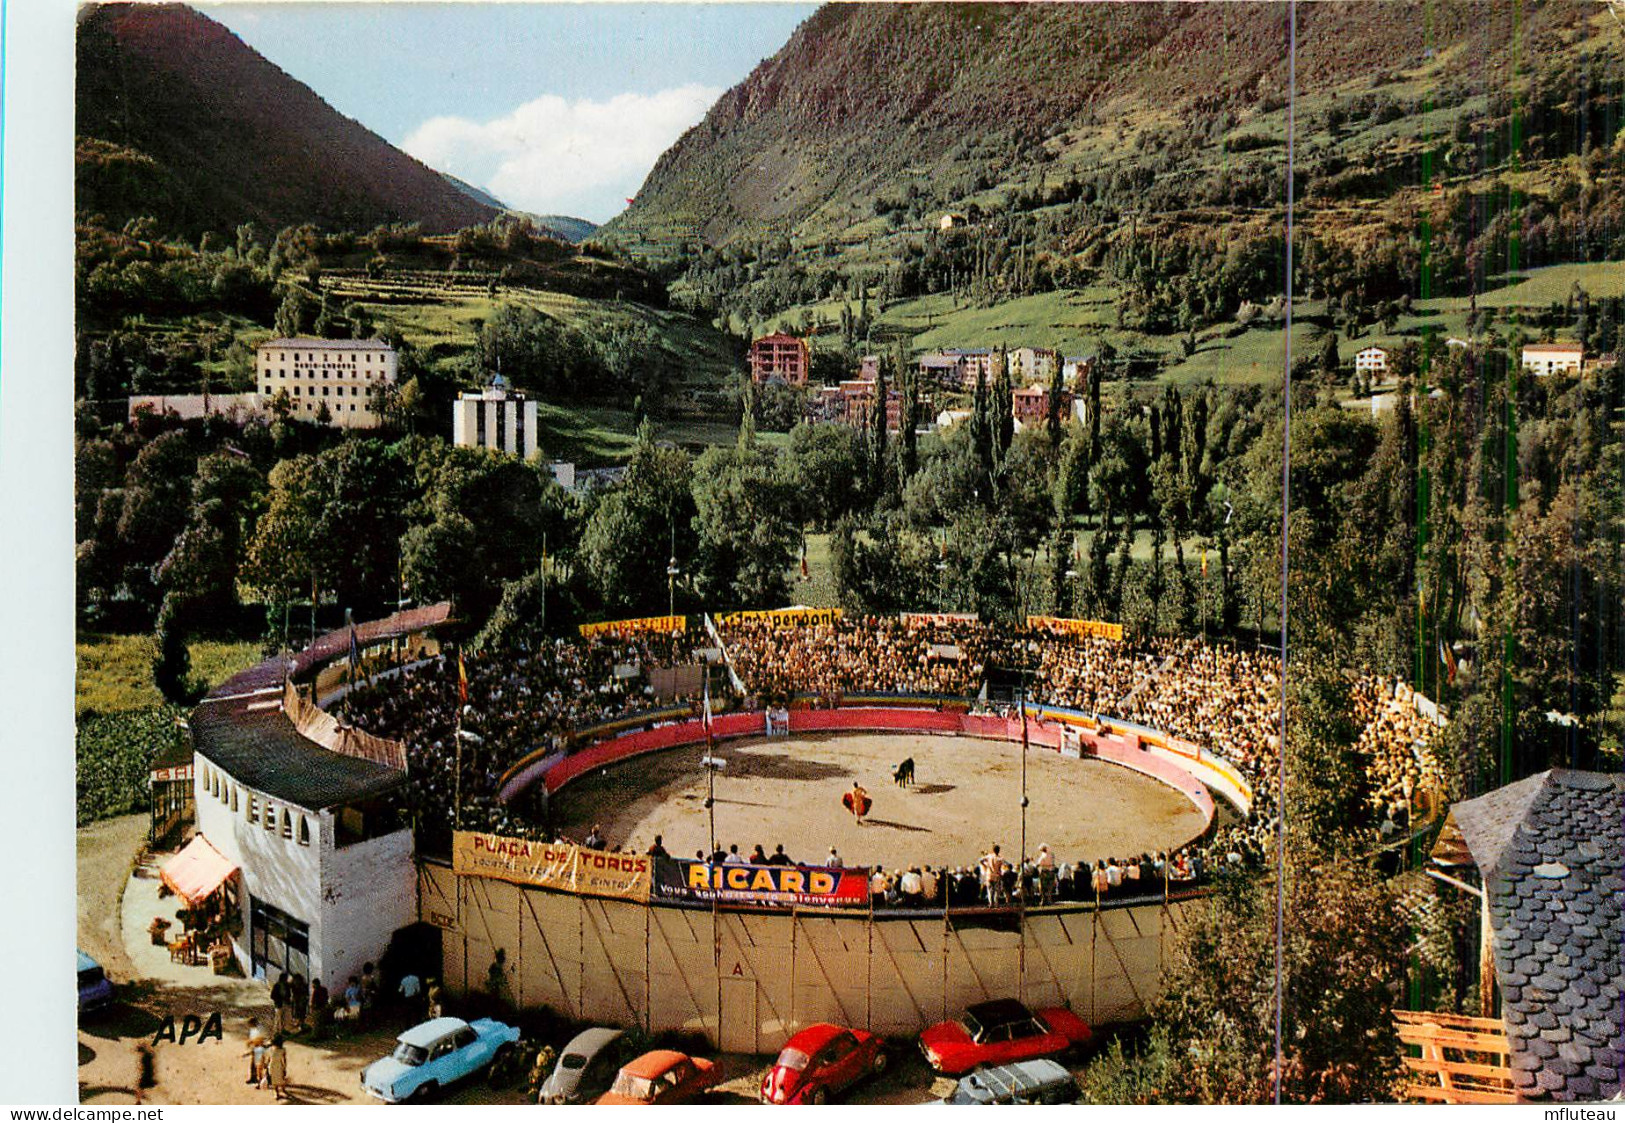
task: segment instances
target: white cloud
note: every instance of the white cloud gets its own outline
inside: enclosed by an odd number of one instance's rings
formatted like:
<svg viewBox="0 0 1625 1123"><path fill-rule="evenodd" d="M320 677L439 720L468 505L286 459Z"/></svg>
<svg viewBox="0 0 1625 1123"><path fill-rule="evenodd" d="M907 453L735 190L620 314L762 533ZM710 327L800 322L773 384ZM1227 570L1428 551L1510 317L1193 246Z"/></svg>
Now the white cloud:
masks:
<svg viewBox="0 0 1625 1123"><path fill-rule="evenodd" d="M650 94L623 93L604 101L572 100L553 95L542 96L497 119L482 123L458 117L436 117L424 122L407 137L402 148L425 164L487 189L512 207L539 213L571 214L602 223L624 207L624 199L634 194L657 158L688 128L697 123L723 91L691 83Z"/></svg>

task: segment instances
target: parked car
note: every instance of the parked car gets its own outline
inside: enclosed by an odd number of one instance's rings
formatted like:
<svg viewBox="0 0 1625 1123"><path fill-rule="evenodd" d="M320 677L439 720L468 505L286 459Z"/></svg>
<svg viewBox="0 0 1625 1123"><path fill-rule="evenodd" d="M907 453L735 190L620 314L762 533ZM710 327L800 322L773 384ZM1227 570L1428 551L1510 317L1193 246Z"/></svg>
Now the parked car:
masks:
<svg viewBox="0 0 1625 1123"><path fill-rule="evenodd" d="M627 1038L621 1029L594 1027L579 1033L565 1046L553 1070L541 1088L541 1102L548 1104L578 1104L592 1101L609 1088L622 1064L628 1059Z"/></svg>
<svg viewBox="0 0 1625 1123"><path fill-rule="evenodd" d="M114 986L106 977L103 968L90 956L81 950L77 950L78 996L78 1010L81 1015L103 1009L112 1003L114 996Z"/></svg>
<svg viewBox="0 0 1625 1123"><path fill-rule="evenodd" d="M714 1062L701 1058L692 1058L680 1052L669 1050L656 1050L644 1054L622 1068L608 1091L594 1102L601 1105L632 1105L665 1104L685 1101L703 1093L720 1082L720 1073Z"/></svg>
<svg viewBox="0 0 1625 1123"><path fill-rule="evenodd" d="M471 1023L455 1017L439 1017L422 1023L399 1035L394 1053L371 1064L360 1074L365 1093L390 1103L427 1099L441 1089L485 1069L514 1047L520 1035L518 1029L492 1019L479 1019Z"/></svg>
<svg viewBox="0 0 1625 1123"><path fill-rule="evenodd" d="M981 1065L999 1065L1059 1054L1089 1041L1092 1035L1089 1026L1065 1008L1047 1008L1034 1013L1015 1000L1004 999L971 1005L961 1019L937 1024L921 1033L920 1046L930 1066L940 1073L957 1076Z"/></svg>
<svg viewBox="0 0 1625 1123"><path fill-rule="evenodd" d="M1078 1097L1078 1086L1071 1073L1053 1059L1041 1058L1005 1066L996 1066L980 1069L961 1078L952 1093L940 1102L953 1105L1056 1104L1075 1103Z"/></svg>
<svg viewBox="0 0 1625 1123"><path fill-rule="evenodd" d="M801 1030L786 1043L773 1066L763 1078L759 1092L760 1102L768 1104L822 1104L831 1096L869 1075L883 1072L888 1060L881 1038L863 1031L820 1022Z"/></svg>

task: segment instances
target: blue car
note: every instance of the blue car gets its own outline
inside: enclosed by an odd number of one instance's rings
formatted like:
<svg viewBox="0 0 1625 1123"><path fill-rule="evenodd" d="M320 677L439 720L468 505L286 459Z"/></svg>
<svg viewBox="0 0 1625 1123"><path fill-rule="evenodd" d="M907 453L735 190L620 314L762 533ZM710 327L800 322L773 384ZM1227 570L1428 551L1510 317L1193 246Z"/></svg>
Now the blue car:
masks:
<svg viewBox="0 0 1625 1123"><path fill-rule="evenodd" d="M369 1065L360 1076L366 1094L390 1103L429 1099L435 1092L488 1067L520 1038L518 1029L492 1019L479 1019L471 1023L455 1017L440 1017L420 1024L399 1035L394 1053Z"/></svg>
<svg viewBox="0 0 1625 1123"><path fill-rule="evenodd" d="M78 997L78 1008L80 1015L104 1008L112 1003L114 995L113 985L106 977L103 969L93 958L82 951L77 950Z"/></svg>

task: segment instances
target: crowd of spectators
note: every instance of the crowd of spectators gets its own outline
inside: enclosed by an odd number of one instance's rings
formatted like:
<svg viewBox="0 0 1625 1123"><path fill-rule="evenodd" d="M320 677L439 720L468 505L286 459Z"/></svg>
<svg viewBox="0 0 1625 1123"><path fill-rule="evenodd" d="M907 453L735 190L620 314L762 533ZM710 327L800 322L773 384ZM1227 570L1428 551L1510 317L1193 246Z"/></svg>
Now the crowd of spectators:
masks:
<svg viewBox="0 0 1625 1123"><path fill-rule="evenodd" d="M832 704L852 693L885 692L970 696L981 688L986 668L1005 659L1013 639L1001 630L970 621L946 621L918 627L890 617L860 617L801 627L779 627L774 621L752 620L729 625L722 632L731 666L756 698L778 701L809 693Z"/></svg>
<svg viewBox="0 0 1625 1123"><path fill-rule="evenodd" d="M454 804L460 797L464 827L524 835L533 834L539 825L496 799L499 778L523 757L537 751L565 751L577 730L658 707L648 670L697 660L691 639L680 633L554 639L530 651L464 655L468 701L462 715L462 791L457 785L459 685L458 659L444 654L395 678L357 687L336 708L340 720L375 735L405 742L409 767L408 810L416 815L420 834L435 849L444 849L454 818Z"/></svg>
<svg viewBox="0 0 1625 1123"><path fill-rule="evenodd" d="M1373 814L1402 829L1411 822L1423 793L1442 793L1446 784L1443 769L1434 747L1439 724L1419 711L1415 692L1404 683L1368 678L1357 681L1353 693L1355 716L1362 730L1354 748L1365 760Z"/></svg>
<svg viewBox="0 0 1625 1123"><path fill-rule="evenodd" d="M1142 871L1178 868L1195 876L1220 868L1259 866L1273 853L1277 818L1272 782L1279 766L1280 666L1276 653L1194 640L1111 641L960 621L905 622L895 618L856 617L796 628L755 620L731 624L721 631L727 658L746 691L746 704L784 704L797 697L835 705L848 694L893 692L974 698L993 666L1027 668L1032 701L1132 721L1221 756L1235 766L1253 788L1253 810L1242 818L1226 819L1182 854L1059 861L1046 851L1010 865L990 885L984 861L947 869L876 870L878 898L889 904L937 894L951 905L1016 895L1030 882L1027 899L1092 899L1096 887L1118 892L1110 867ZM459 687L457 659L444 655L388 681L358 688L339 706L341 721L406 744L411 776L408 800L432 849L447 840L459 797L464 827L534 836L547 827L497 799L498 779L521 758L537 751L569 751L579 729L653 710L657 704L649 670L697 661L695 637L680 633L555 639L531 650L465 657L468 697L462 716L462 791L457 785ZM1356 749L1367 762L1374 814L1403 826L1413 814L1418 791L1441 785L1440 767L1431 747L1438 726L1420 713L1409 688L1367 678L1353 692L1361 731Z"/></svg>

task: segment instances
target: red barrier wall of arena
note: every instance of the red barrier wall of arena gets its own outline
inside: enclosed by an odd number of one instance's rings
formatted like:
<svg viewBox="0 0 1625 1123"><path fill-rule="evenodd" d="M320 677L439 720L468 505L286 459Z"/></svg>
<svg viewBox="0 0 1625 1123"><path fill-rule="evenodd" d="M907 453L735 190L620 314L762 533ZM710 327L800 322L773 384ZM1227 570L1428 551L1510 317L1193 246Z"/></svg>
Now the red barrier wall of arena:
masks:
<svg viewBox="0 0 1625 1123"><path fill-rule="evenodd" d="M792 734L889 731L961 735L1014 742L1022 739L1022 721L1018 718L930 710L858 707L832 710L790 710L789 719ZM501 799L511 799L540 778L549 796L577 778L596 769L644 755L705 741L704 722L691 719L597 742L544 769L545 761L519 771L502 787ZM1216 810L1206 786L1191 772L1174 761L1141 749L1138 738L1119 740L1080 730L1080 738L1088 755L1139 772L1181 792L1203 814L1205 828ZM717 716L713 721L713 736L718 740L764 735L764 714L752 711ZM1026 724L1029 747L1059 752L1062 740L1062 725L1030 718Z"/></svg>

